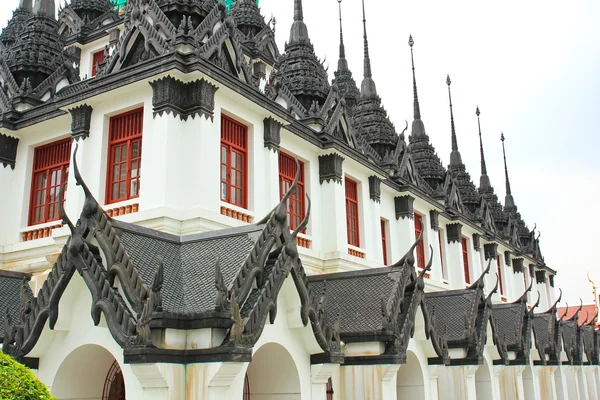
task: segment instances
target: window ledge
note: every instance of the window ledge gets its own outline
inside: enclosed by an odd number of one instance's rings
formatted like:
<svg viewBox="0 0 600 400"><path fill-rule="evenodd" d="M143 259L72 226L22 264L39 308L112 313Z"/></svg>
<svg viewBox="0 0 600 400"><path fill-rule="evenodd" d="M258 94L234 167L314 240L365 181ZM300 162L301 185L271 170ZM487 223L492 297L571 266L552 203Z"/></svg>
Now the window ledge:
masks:
<svg viewBox="0 0 600 400"><path fill-rule="evenodd" d="M105 210L108 216L112 218L113 217L135 213L139 211L139 203L137 202L138 198L130 200L124 202L114 203L105 206Z"/></svg>
<svg viewBox="0 0 600 400"><path fill-rule="evenodd" d="M348 254L355 257L363 259L365 259L366 255L365 251L364 250L354 246L349 245L348 248Z"/></svg>
<svg viewBox="0 0 600 400"><path fill-rule="evenodd" d="M23 242L44 238L52 236L52 231L63 226L60 220L57 220L49 222L30 226L21 230L21 238Z"/></svg>
<svg viewBox="0 0 600 400"><path fill-rule="evenodd" d="M303 247L309 249L311 249L312 245L312 238L309 236L305 234L299 233L296 238L296 242L297 246Z"/></svg>
<svg viewBox="0 0 600 400"><path fill-rule="evenodd" d="M220 211L221 215L236 219L243 222L249 223L253 223L253 215L249 214L248 210L243 209L227 203L221 203Z"/></svg>

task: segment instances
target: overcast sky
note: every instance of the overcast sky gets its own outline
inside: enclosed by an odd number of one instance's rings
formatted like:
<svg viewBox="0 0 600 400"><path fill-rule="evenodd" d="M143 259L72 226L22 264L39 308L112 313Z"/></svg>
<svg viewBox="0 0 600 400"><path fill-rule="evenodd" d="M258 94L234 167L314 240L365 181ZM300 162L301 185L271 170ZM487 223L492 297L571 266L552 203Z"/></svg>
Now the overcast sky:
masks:
<svg viewBox="0 0 600 400"><path fill-rule="evenodd" d="M422 117L429 135L441 159L447 166L450 152L450 128L446 76L450 73L459 151L474 181L478 185L480 175L477 124L475 109L479 104L488 173L501 200L505 195L500 132L506 135L507 159L513 195L520 212L530 228L536 223L542 234L541 245L547 264L558 271L556 282L564 291L563 299L571 304L593 300L591 287L586 278L587 271L600 285L600 272L596 255L600 245L596 231L600 225L598 202L600 198L600 161L596 154L600 146L600 47L599 0L577 0L566 2L542 0L490 2L478 0L365 1L373 75L380 96L392 120L401 131L405 120L412 121L412 85L408 37L412 32L415 42L414 49ZM330 78L337 65L339 38L337 0L303 0L305 21L318 56L328 61ZM360 0L343 0L344 35L347 58L359 86L363 71L362 18ZM259 0L263 15L268 19L273 15L277 18L277 40L282 53L293 15L293 0ZM4 0L0 15L0 21L7 21L19 0Z"/></svg>

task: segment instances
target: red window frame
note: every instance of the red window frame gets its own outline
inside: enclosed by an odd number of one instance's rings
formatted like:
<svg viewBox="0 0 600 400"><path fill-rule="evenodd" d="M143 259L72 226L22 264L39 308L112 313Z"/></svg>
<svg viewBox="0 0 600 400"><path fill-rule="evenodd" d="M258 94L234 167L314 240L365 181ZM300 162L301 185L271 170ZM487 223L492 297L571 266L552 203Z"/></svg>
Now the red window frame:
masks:
<svg viewBox="0 0 600 400"><path fill-rule="evenodd" d="M382 243L383 257L383 261L384 265L388 266L387 249L387 240L386 225L386 221L383 219L380 220L381 231Z"/></svg>
<svg viewBox="0 0 600 400"><path fill-rule="evenodd" d="M58 220L60 219L59 210L59 201L58 194L60 189L63 200L67 189L69 168L71 153L71 140L69 138L35 148L34 153L29 214L28 222L30 226Z"/></svg>
<svg viewBox="0 0 600 400"><path fill-rule="evenodd" d="M126 400L126 391L123 373L117 361L114 361L110 368L105 380L103 391L102 400Z"/></svg>
<svg viewBox="0 0 600 400"><path fill-rule="evenodd" d="M251 396L249 380L248 376L246 373L244 380L243 399L244 400L250 400Z"/></svg>
<svg viewBox="0 0 600 400"><path fill-rule="evenodd" d="M347 232L348 244L356 247L360 247L360 233L358 209L358 184L353 180L347 177L346 176L345 181L346 211Z"/></svg>
<svg viewBox="0 0 600 400"><path fill-rule="evenodd" d="M501 262L500 261L500 255L497 255L496 260L497 258L497 269L498 273L499 287L500 295L504 295L503 279Z"/></svg>
<svg viewBox="0 0 600 400"><path fill-rule="evenodd" d="M221 117L221 155L220 172L221 176L220 197L222 201L247 209L247 191L248 139L248 127L223 114Z"/></svg>
<svg viewBox="0 0 600 400"><path fill-rule="evenodd" d="M139 108L110 118L109 129L108 160L106 198L106 204L111 204L139 197L141 169L143 121L143 108Z"/></svg>
<svg viewBox="0 0 600 400"><path fill-rule="evenodd" d="M304 173L304 163L298 160L300 167L300 174L296 192L290 196L287 207L290 229L295 230L301 223L305 216L305 196ZM283 198L293 183L297 170L297 166L295 158L281 151L279 157L279 177L280 199ZM300 232L305 233L306 229Z"/></svg>
<svg viewBox="0 0 600 400"><path fill-rule="evenodd" d="M104 62L105 58L105 52L103 49L92 54L92 66L91 77L93 77L97 75L97 68L98 64Z"/></svg>
<svg viewBox="0 0 600 400"><path fill-rule="evenodd" d="M462 236L461 241L463 260L463 264L465 280L466 284L470 284L471 280L469 268L468 246L468 243L467 238L463 237Z"/></svg>
<svg viewBox="0 0 600 400"><path fill-rule="evenodd" d="M424 239L424 238L415 248L416 252L416 256L417 266L420 269L425 269ZM415 238L416 240L423 231L423 218L420 214L414 213Z"/></svg>

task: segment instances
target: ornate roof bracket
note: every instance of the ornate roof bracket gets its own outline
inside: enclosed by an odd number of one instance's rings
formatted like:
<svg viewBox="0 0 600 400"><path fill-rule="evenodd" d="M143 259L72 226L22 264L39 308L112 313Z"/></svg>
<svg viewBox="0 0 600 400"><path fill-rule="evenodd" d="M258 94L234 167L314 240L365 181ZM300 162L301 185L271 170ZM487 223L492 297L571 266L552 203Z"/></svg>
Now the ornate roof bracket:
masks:
<svg viewBox="0 0 600 400"><path fill-rule="evenodd" d="M264 146L270 150L277 152L279 151L281 136L280 132L283 125L275 119L271 117L268 117L263 120L264 124Z"/></svg>
<svg viewBox="0 0 600 400"><path fill-rule="evenodd" d="M320 184L323 184L324 182L328 183L332 181L339 184L342 184L343 176L343 167L342 165L345 158L340 155L336 153L332 153L327 155L319 155L319 176Z"/></svg>
<svg viewBox="0 0 600 400"><path fill-rule="evenodd" d="M562 324L557 318L557 304L561 301L562 295L562 290L560 290L560 294L558 298L548 310L542 313L534 314L533 323L533 329L536 347L540 360L535 362L535 364L546 365L560 365L562 346Z"/></svg>
<svg viewBox="0 0 600 400"><path fill-rule="evenodd" d="M371 200L377 203L380 203L381 199L381 180L382 179L377 176L373 175L374 176L369 176L369 196Z"/></svg>
<svg viewBox="0 0 600 400"><path fill-rule="evenodd" d="M414 206L413 208L414 197L407 195L402 196L398 196L394 197L394 201L396 218L398 221L400 218L405 219L405 218L412 219L414 218Z"/></svg>
<svg viewBox="0 0 600 400"><path fill-rule="evenodd" d="M0 162L3 166L5 168L9 166L14 170L15 166L19 139L14 137L8 136L0 132Z"/></svg>
<svg viewBox="0 0 600 400"><path fill-rule="evenodd" d="M186 83L169 76L150 82L153 92L153 107L154 117L172 113L175 118L179 116L181 120L186 121L190 116L193 120L196 115L200 117L204 116L208 120L214 121L214 97L218 88L204 79L194 81Z"/></svg>
<svg viewBox="0 0 600 400"><path fill-rule="evenodd" d="M86 104L85 104L69 109L72 118L71 125L71 136L73 140L78 141L80 138L84 140L89 137L91 120L91 116L93 111L92 107Z"/></svg>

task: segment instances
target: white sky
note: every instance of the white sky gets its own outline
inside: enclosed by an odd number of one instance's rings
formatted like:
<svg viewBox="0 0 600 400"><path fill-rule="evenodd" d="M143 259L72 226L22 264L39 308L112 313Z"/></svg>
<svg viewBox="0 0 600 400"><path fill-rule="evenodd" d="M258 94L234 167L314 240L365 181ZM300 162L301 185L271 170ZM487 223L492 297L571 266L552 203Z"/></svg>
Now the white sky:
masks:
<svg viewBox="0 0 600 400"><path fill-rule="evenodd" d="M384 1L365 0L373 77L391 119L401 131L405 120L412 121L412 84L408 35L413 34L421 111L426 130L444 164L448 163L450 151L450 130L446 74L450 74L459 148L474 182L478 184L480 175L477 124L474 108L479 104L488 173L501 200L505 195L500 132L505 133L512 192L519 210L530 228L536 223L542 234L541 245L548 265L559 272L556 282L564 291L563 299L571 304L592 301L591 287L586 278L587 271L600 285L600 273L594 251L600 248L596 230L600 224L599 214L595 208L600 197L600 162L596 154L600 145L598 128L600 124L600 26L597 22L600 6L598 0L577 0L566 2L544 0L485 2L474 0L442 0ZM337 0L303 0L305 21L318 56L328 60L330 77L337 66L339 37ZM361 5L359 0L343 0L344 34L347 58L359 86L363 74ZM263 14L268 20L273 13L277 19L277 39L282 53L293 15L293 0L259 0ZM0 15L3 25L18 4L18 0L4 0Z"/></svg>

